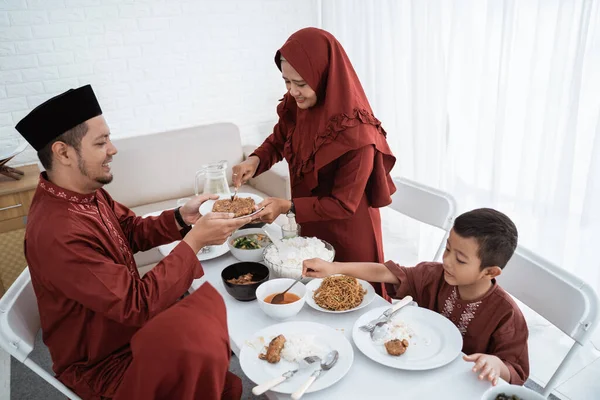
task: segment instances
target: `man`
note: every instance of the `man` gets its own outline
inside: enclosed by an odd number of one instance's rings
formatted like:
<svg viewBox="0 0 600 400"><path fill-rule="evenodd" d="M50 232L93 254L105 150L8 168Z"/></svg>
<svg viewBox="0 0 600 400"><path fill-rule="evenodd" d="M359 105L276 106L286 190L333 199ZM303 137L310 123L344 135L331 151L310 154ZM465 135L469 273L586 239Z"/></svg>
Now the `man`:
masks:
<svg viewBox="0 0 600 400"><path fill-rule="evenodd" d="M249 222L250 218L233 219L231 214L199 215L199 205L210 197L198 196L180 208L163 212L159 217L140 218L127 208L112 199L102 187L112 181L110 163L117 150L110 140L110 132L91 86L87 85L54 97L36 108L15 127L35 149L46 172L42 173L30 210L25 239L25 251L39 308L44 341L49 348L57 378L84 399L240 399L242 381L228 371L230 353L224 302L214 288L207 283L182 301L177 301L204 272L195 254L204 246L222 244L233 231ZM139 275L133 253L182 239L181 243L142 279Z"/></svg>

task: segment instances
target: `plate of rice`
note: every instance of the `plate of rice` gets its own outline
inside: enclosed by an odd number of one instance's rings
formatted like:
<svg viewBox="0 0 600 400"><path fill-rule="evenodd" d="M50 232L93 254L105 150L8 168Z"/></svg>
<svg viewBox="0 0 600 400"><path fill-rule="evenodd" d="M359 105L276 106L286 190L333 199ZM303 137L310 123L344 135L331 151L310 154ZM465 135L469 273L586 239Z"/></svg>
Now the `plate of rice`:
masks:
<svg viewBox="0 0 600 400"><path fill-rule="evenodd" d="M375 342L370 336L370 333L362 331L359 327L377 318L390 307L385 306L368 311L358 318L352 329L352 338L358 349L366 356L376 362L392 368L417 371L434 369L444 366L459 357L462 350L463 340L460 332L453 322L440 314L425 308L410 306L403 307L385 326L385 335ZM389 343L396 340L403 343L404 351L394 354L388 347Z"/></svg>
<svg viewBox="0 0 600 400"><path fill-rule="evenodd" d="M298 368L300 360L308 356L318 356L322 358L330 351L337 350L339 354L338 360L332 368L320 376L309 389L307 393L315 392L327 388L342 379L350 369L353 362L354 356L352 345L341 332L322 324L303 321L294 321L272 325L257 332L250 336L243 346L240 355L240 364L243 371L249 379L258 384L264 383L288 371ZM320 363L314 363L305 368L300 369L296 374L271 390L275 392L289 394L295 392L318 367ZM271 340L281 335L286 338L278 362L272 363L259 357L266 352Z"/></svg>
<svg viewBox="0 0 600 400"><path fill-rule="evenodd" d="M319 311L330 313L345 313L357 310L366 307L375 299L376 295L374 288L369 282L352 277L343 275L333 275L322 279L312 279L306 286L307 290L306 303L311 307Z"/></svg>

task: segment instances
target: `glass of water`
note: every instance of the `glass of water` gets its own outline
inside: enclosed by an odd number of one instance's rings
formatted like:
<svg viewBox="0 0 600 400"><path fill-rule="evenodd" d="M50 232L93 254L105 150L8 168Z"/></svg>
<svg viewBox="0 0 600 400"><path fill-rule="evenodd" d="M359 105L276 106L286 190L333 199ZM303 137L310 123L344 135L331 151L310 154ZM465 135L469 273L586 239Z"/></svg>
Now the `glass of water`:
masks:
<svg viewBox="0 0 600 400"><path fill-rule="evenodd" d="M282 233L282 238L290 238L297 237L301 236L301 226L298 224L293 224L287 223L281 226Z"/></svg>

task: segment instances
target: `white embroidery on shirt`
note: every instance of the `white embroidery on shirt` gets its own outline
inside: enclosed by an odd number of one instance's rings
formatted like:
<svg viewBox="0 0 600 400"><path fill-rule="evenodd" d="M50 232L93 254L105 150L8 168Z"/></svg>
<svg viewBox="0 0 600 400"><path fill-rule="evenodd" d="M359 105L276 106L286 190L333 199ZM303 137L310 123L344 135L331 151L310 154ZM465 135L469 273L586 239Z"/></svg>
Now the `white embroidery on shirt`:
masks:
<svg viewBox="0 0 600 400"><path fill-rule="evenodd" d="M91 218L99 225L103 227L106 233L110 235L108 228L103 224L99 214L97 207L93 207L88 204L80 204L72 203L70 207L69 206L69 211L73 212L77 214Z"/></svg>
<svg viewBox="0 0 600 400"><path fill-rule="evenodd" d="M456 287L454 287L452 292L449 297L445 300L444 307L443 312L442 310L442 315L449 319L451 318L451 315L454 309L456 302L458 298L458 295Z"/></svg>
<svg viewBox="0 0 600 400"><path fill-rule="evenodd" d="M444 316L454 322L457 327L463 336L466 334L469 325L471 321L475 318L476 312L480 305L481 301L474 302L472 303L468 303L463 311L460 316L458 321L454 321L452 318L452 314L456 306L456 302L458 301L458 292L456 287L454 287L452 292L446 300L445 299L444 307L441 313Z"/></svg>
<svg viewBox="0 0 600 400"><path fill-rule="evenodd" d="M93 202L95 198L95 194L81 195L71 194L69 198L65 192L58 187L51 186L51 184L46 184L44 181L40 180L39 185L42 189L55 196L67 200L73 202L84 204L89 204Z"/></svg>
<svg viewBox="0 0 600 400"><path fill-rule="evenodd" d="M467 305L461 315L459 322L457 326L459 330L463 336L466 334L468 327L470 323L475 317L475 313L482 301L478 301L476 302L467 304Z"/></svg>
<svg viewBox="0 0 600 400"><path fill-rule="evenodd" d="M98 202L99 206L100 207L104 208L103 213L108 217L104 219L110 230L113 237L116 237L119 243L119 247L122 254L126 262L129 269L130 274L134 275L134 271L137 271L137 269L129 243L125 241L124 236L122 229L119 232L108 218L109 215L114 215L114 211L109 208L102 202Z"/></svg>

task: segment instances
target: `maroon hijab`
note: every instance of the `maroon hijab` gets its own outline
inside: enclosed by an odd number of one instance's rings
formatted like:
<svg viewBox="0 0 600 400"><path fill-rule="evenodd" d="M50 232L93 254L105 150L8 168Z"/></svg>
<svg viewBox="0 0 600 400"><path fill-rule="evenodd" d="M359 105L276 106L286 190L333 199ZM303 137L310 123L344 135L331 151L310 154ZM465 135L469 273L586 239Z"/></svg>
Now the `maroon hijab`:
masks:
<svg viewBox="0 0 600 400"><path fill-rule="evenodd" d="M318 184L318 171L348 152L372 144L376 149L374 167L366 189L371 207L382 207L391 203L391 196L395 191L395 187L389 174L395 163L395 159L386 141L386 133L381 126L381 122L375 118L362 86L348 57L340 43L328 32L314 28L307 28L294 33L276 54L275 59L277 66L281 69L280 57L283 56L317 94L318 100L316 105L306 110L299 109L293 97L287 92L278 108L278 113L283 126L288 130L284 153L290 164L290 169L293 173L292 186L304 181L312 191Z"/></svg>

